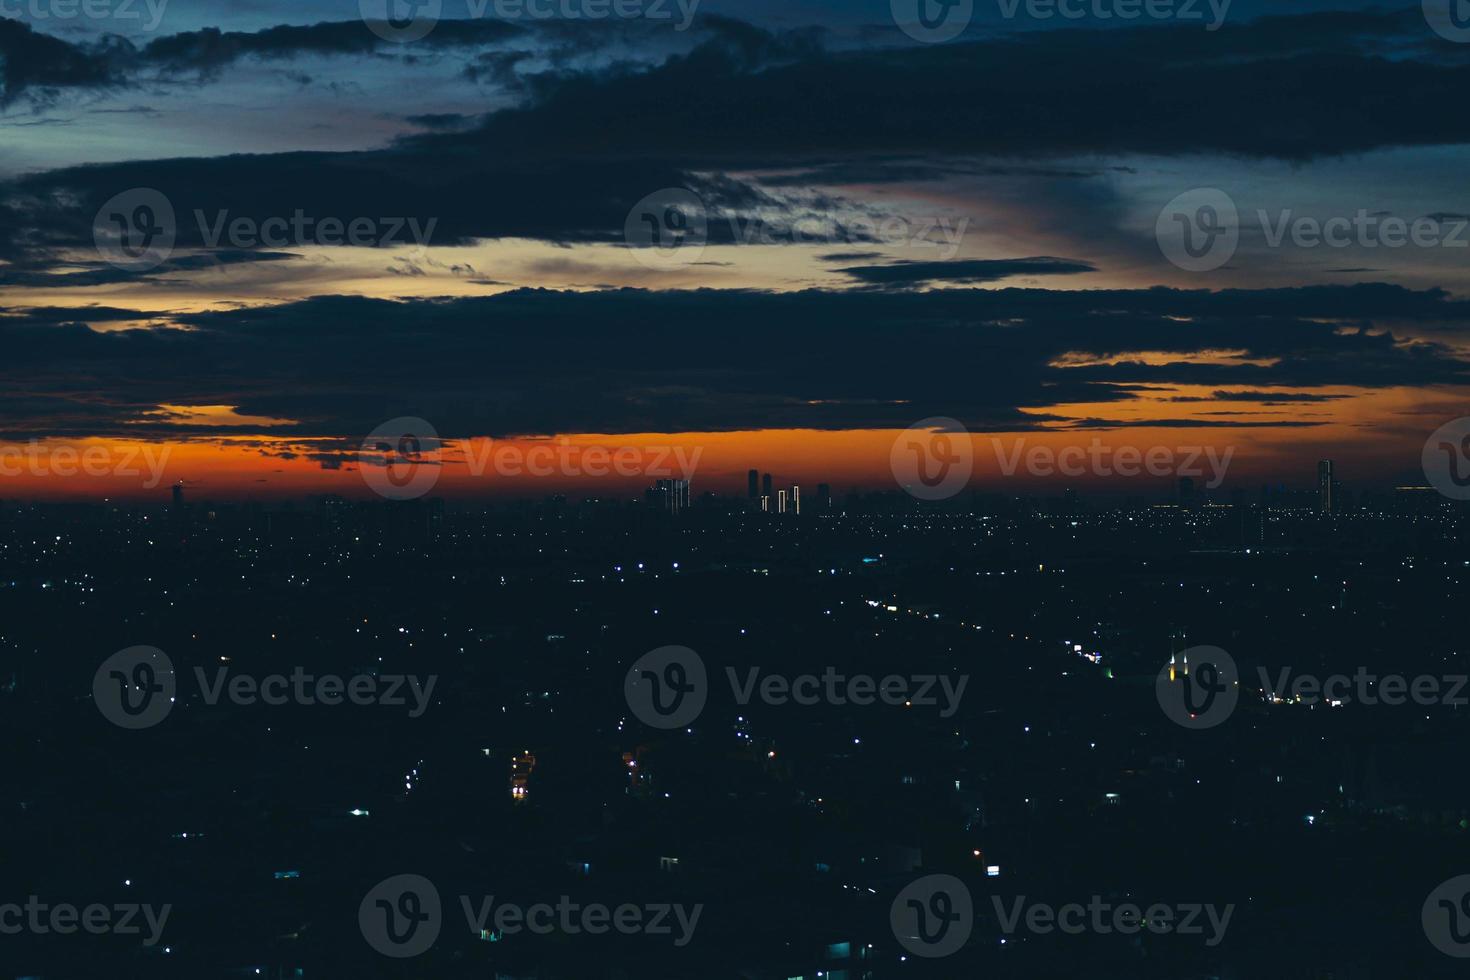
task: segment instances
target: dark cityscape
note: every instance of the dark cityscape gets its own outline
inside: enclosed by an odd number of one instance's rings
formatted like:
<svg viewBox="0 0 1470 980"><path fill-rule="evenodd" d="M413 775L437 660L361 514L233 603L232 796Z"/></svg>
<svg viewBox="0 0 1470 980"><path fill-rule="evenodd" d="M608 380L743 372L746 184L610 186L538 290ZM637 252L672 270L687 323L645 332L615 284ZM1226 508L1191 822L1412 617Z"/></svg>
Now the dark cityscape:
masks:
<svg viewBox="0 0 1470 980"><path fill-rule="evenodd" d="M953 977L1070 975L1084 958L1092 975L1115 977L1352 977L1452 975L1454 963L1423 942L1418 907L1432 885L1469 860L1470 791L1450 777L1467 722L1461 600L1468 575L1466 506L1411 487L1345 505L1349 489L1328 483L1246 501L1101 505L1073 492L1046 499L977 493L930 505L899 491L813 497L782 515L756 500L654 486L644 500L528 501L494 507L323 498L295 507L216 505L175 491L157 505L6 503L0 509L5 676L0 678L10 763L4 796L7 892L169 908L158 941L141 917L139 936L7 935L7 959L21 976ZM357 898L406 868L434 883L444 918L435 943L412 961L381 957L358 935ZM938 873L964 882L975 917L967 942L944 960L914 956L889 925L890 902L911 880ZM1162 667L1216 646L1238 664L1239 703L1219 726L1193 731L1161 712L1154 685ZM59 641L105 652L143 644L166 657L169 699L161 717L111 718L89 660L47 657ZM642 721L622 676L654 646L698 652L707 703L677 729ZM487 902L568 904L571 928L544 935L476 915ZM664 934L575 927L591 907L671 907ZM1098 905L1084 934L1016 924L1017 902ZM1394 676L1439 678L1435 702L1391 694ZM1176 914L1179 931L1148 930L1137 912L1162 903ZM1291 681L1352 674L1329 699Z"/></svg>

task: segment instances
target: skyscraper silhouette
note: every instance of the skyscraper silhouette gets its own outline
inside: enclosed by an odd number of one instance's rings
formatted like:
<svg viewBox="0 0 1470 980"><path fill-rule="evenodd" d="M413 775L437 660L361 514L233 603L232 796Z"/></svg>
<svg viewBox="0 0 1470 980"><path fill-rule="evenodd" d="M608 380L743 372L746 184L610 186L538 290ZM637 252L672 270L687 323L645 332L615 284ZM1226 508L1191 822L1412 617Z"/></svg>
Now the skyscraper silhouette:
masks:
<svg viewBox="0 0 1470 980"><path fill-rule="evenodd" d="M1334 468L1332 460L1320 460L1317 465L1317 474L1319 505L1319 510L1323 513L1332 514L1335 509L1335 489Z"/></svg>

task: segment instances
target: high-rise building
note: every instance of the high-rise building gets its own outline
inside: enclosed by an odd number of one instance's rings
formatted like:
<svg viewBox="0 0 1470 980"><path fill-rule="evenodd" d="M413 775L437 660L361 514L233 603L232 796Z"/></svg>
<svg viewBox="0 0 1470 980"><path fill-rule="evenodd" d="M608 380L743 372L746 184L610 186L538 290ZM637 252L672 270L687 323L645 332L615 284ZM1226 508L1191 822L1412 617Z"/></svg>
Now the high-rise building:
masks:
<svg viewBox="0 0 1470 980"><path fill-rule="evenodd" d="M788 491L783 489L778 492L778 504L777 513L782 514L787 513L788 497Z"/></svg>
<svg viewBox="0 0 1470 980"><path fill-rule="evenodd" d="M748 472L748 498L755 501L760 495L759 486L759 474L757 469L750 469Z"/></svg>
<svg viewBox="0 0 1470 980"><path fill-rule="evenodd" d="M770 511L770 499L769 495L762 494L760 498L760 508L763 513Z"/></svg>
<svg viewBox="0 0 1470 980"><path fill-rule="evenodd" d="M829 484L825 483L819 483L817 490L817 500L818 510L824 512L831 509L831 489Z"/></svg>
<svg viewBox="0 0 1470 980"><path fill-rule="evenodd" d="M1335 509L1335 484L1333 460L1320 460L1317 465L1317 473L1319 509L1322 513L1332 514Z"/></svg>
<svg viewBox="0 0 1470 980"><path fill-rule="evenodd" d="M659 509L676 516L688 510L690 501L690 483L686 480L659 479L646 493L648 500Z"/></svg>
<svg viewBox="0 0 1470 980"><path fill-rule="evenodd" d="M182 483L177 483L172 486L172 506L174 510L180 510L184 502L184 488Z"/></svg>
<svg viewBox="0 0 1470 980"><path fill-rule="evenodd" d="M801 504L800 489L799 485L793 485L791 491L792 512L798 516L801 512Z"/></svg>
<svg viewBox="0 0 1470 980"><path fill-rule="evenodd" d="M1193 477L1179 477L1178 484L1178 505L1183 508L1192 508L1195 504L1195 486Z"/></svg>
<svg viewBox="0 0 1470 980"><path fill-rule="evenodd" d="M762 488L761 492L765 497L773 497L773 479L771 473L765 473L762 477Z"/></svg>

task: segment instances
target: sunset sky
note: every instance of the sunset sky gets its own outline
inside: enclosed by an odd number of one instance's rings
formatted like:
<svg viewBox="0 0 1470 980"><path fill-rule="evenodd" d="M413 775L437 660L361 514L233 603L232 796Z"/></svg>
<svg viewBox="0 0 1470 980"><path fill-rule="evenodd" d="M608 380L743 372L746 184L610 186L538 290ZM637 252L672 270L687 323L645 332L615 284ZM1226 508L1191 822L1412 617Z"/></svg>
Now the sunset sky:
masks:
<svg viewBox="0 0 1470 980"><path fill-rule="evenodd" d="M894 487L889 460L896 433L930 417L957 419L972 435L979 486L1058 493L1058 478L1006 477L997 461L1011 446L1208 447L1232 453L1227 487L1311 483L1317 458L1332 457L1344 482L1366 488L1421 481L1425 437L1466 410L1470 371L1470 152L1470 35L1426 5L1178 0L1173 18L1097 18L1119 4L1066 3L1087 17L1037 16L1035 3L979 0L954 38L926 41L900 0L622 0L647 16L570 16L614 0L544 0L545 18L474 0L442 0L425 36L402 41L373 14L385 1L137 0L107 17L63 16L56 0L16 0L0 6L0 448L0 497L158 497L177 480L215 499L367 492L359 452L371 433L398 417L424 418L445 444L439 493L637 492L656 472L603 476L475 471L476 448L550 446L573 458L593 445L696 461L695 490L739 491L751 466L806 485ZM141 472L67 476L14 461L60 447L137 460ZM1208 213L1226 222L1228 248L1195 261L1170 248L1172 228Z"/></svg>

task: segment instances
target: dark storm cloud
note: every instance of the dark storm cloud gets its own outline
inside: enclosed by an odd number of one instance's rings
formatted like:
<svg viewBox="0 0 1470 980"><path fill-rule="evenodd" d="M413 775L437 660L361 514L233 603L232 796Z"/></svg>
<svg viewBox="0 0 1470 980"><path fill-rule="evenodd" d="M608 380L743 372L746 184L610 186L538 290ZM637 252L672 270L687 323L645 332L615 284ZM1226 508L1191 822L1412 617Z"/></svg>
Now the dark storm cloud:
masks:
<svg viewBox="0 0 1470 980"><path fill-rule="evenodd" d="M425 129L442 131L449 130L458 130L466 128L474 123L475 117L457 113L429 113L406 116L406 121Z"/></svg>
<svg viewBox="0 0 1470 980"><path fill-rule="evenodd" d="M29 25L17 20L0 18L0 107L9 104L26 91L76 87L96 88L119 84L122 79L116 74L111 57L125 42L111 42L91 48L83 48L36 31Z"/></svg>
<svg viewBox="0 0 1470 980"><path fill-rule="evenodd" d="M652 71L566 77L544 86L535 105L490 116L480 137L489 145L528 145L565 152L638 151L728 166L831 164L855 154L976 154L1053 157L1093 153L1229 153L1300 160L1390 146L1456 143L1470 137L1470 118L1444 110L1470 91L1468 55L1451 45L1429 45L1421 15L1407 11L1270 18L1209 33L1189 26L1043 31L990 41L875 51L829 52L771 60L765 47L707 44Z"/></svg>
<svg viewBox="0 0 1470 980"><path fill-rule="evenodd" d="M1368 12L1271 18L1210 33L1174 26L1098 31L1047 31L976 43L862 51L824 52L811 32L774 33L716 17L700 22L701 43L660 63L549 71L527 77L527 104L490 114L469 129L418 134L386 149L353 153L299 153L98 165L31 176L0 186L0 257L89 245L96 205L130 187L158 187L175 202L183 245L197 244L193 210L263 220L302 208L336 217L397 216L438 219L437 245L514 235L563 242L618 242L630 206L653 189L683 185L697 190L715 212L782 203L780 186L799 173L818 180L925 180L943 173L986 173L983 156L1029 157L1038 162L1010 171L1052 176L1083 172L1039 160L1077 154L1222 152L1296 159L1396 146L1470 141L1470 115L1445 110L1470 94L1470 53L1428 43L1419 15ZM378 42L359 22L241 34L205 31L159 39L135 54L145 63L203 70L248 55L358 53ZM6 66L25 86L45 77L110 84L117 51L88 58L57 41ZM1057 213L1037 217L1045 227L1117 220L1096 181L1062 178L1045 182ZM496 22L445 22L428 39L431 44L486 43L507 27ZM587 34L556 23L535 30L579 39ZM731 173L770 175L768 184L722 176ZM714 242L731 240L722 221L711 224Z"/></svg>
<svg viewBox="0 0 1470 980"><path fill-rule="evenodd" d="M444 436L799 428L905 427L920 418L950 415L976 431L1025 431L1049 419L1092 428L1121 425L1093 408L1085 419L1069 416L1063 405L1125 403L1172 384L1250 385L1263 395L1301 400L1316 387L1470 383L1470 366L1439 344L1403 342L1385 330L1364 329L1360 310L1346 327L1339 311L1355 306L1353 289L1263 292L1251 315L1234 313L1242 296L1157 289L1136 291L953 290L927 293L900 292L775 294L739 291L569 293L530 289L487 298L398 302L331 296L280 306L175 316L177 326L98 333L78 324L90 312L32 312L0 320L7 357L0 368L0 413L12 439L34 434L204 434L213 430L201 422L188 431L163 425L159 405L232 405L243 415L298 420L298 425L269 430L301 438L357 439L385 420L406 415L428 418ZM1470 320L1464 305L1433 293L1388 289L1376 305L1399 320ZM1239 362L1199 363L1201 350L1241 351ZM1143 363L1129 353L1162 352L1175 363ZM781 337L778 357L753 336Z"/></svg>
<svg viewBox="0 0 1470 980"><path fill-rule="evenodd" d="M180 75L210 78L243 59L284 60L314 57L385 55L407 60L420 52L494 46L527 35L527 28L492 19L444 21L411 51L378 37L360 20L320 23L313 25L282 25L254 32L227 32L214 27L157 38L140 47L125 38L107 34L99 41L75 43L37 31L22 21L0 18L0 105L11 103L24 93L48 95L64 88L95 89L121 86ZM311 78L302 74L304 84Z"/></svg>
<svg viewBox="0 0 1470 980"><path fill-rule="evenodd" d="M80 261L68 264L80 266L64 272L45 271L37 261L29 259L0 267L0 286L67 289L133 282L143 279L158 283L170 281L173 274L191 273L218 267L265 262L276 262L298 259L296 255L283 252L254 251L220 249L203 253L175 256L144 272L115 267L99 260Z"/></svg>
<svg viewBox="0 0 1470 980"><path fill-rule="evenodd" d="M1015 259L935 261L931 262L905 261L882 265L873 265L841 268L837 271L868 284L902 288L941 282L960 284L986 283L1023 275L1063 275L1097 271L1095 267L1085 262L1043 256Z"/></svg>
<svg viewBox="0 0 1470 980"><path fill-rule="evenodd" d="M244 58L287 59L305 55L363 55L385 50L406 54L404 47L385 41L367 29L361 21L343 21L304 26L283 25L256 32L226 32L213 28L173 35L152 41L139 52L139 62L172 71L185 71L209 74ZM521 27L496 20L451 20L441 22L429 36L418 43L428 48L473 47L498 43L524 33Z"/></svg>

